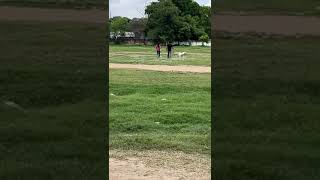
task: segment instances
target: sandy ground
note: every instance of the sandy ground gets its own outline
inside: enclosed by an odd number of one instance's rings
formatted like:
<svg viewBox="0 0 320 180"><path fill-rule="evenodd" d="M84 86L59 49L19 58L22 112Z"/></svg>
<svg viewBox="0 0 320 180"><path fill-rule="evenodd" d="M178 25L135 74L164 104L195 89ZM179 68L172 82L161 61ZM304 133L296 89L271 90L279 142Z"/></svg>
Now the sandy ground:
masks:
<svg viewBox="0 0 320 180"><path fill-rule="evenodd" d="M292 16L273 16L269 15L251 16L245 16L223 15L215 15L213 20L214 24L214 30L220 31L237 32L255 32L275 34L284 35L294 35L298 34L309 35L320 35L320 17L314 17Z"/></svg>
<svg viewBox="0 0 320 180"><path fill-rule="evenodd" d="M113 150L109 152L110 157L109 160L109 179L112 180L211 180L210 165L211 161L209 155L189 154L178 152L150 151L139 152L133 151L117 151Z"/></svg>
<svg viewBox="0 0 320 180"><path fill-rule="evenodd" d="M154 71L173 72L183 72L202 73L211 73L211 67L201 66L182 65L173 66L165 65L153 65L135 64L123 64L109 63L109 68L114 69L132 69L149 70Z"/></svg>

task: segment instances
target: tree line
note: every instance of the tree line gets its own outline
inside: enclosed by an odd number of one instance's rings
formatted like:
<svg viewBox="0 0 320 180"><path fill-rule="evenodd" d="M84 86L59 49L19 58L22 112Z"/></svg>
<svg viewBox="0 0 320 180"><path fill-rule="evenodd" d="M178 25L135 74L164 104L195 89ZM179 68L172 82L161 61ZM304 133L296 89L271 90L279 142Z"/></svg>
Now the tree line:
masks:
<svg viewBox="0 0 320 180"><path fill-rule="evenodd" d="M117 16L109 19L110 27L110 31L115 33L118 35L124 35L125 32L134 32L136 37L147 36L148 38L158 42L186 41L191 40L199 40L206 43L211 37L211 7L205 6L201 6L193 0L159 0L147 6L145 10L146 18L135 18L131 19L126 17Z"/></svg>

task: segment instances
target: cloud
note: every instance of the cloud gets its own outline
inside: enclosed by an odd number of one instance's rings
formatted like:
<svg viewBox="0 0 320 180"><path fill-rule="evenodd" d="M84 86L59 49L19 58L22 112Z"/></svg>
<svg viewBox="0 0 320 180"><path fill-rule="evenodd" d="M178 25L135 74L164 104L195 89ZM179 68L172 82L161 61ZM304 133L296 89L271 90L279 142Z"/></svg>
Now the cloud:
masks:
<svg viewBox="0 0 320 180"><path fill-rule="evenodd" d="M211 0L208 0L208 4L207 2L206 6L211 6Z"/></svg>
<svg viewBox="0 0 320 180"><path fill-rule="evenodd" d="M110 3L109 12L112 17L117 16L123 16L131 18L136 17L142 17L144 16L144 12L145 6L154 1L158 1L156 0L110 0ZM211 0L195 0L201 5L206 5L211 4Z"/></svg>
<svg viewBox="0 0 320 180"><path fill-rule="evenodd" d="M109 0L110 4L119 3L121 1L119 0Z"/></svg>
<svg viewBox="0 0 320 180"><path fill-rule="evenodd" d="M144 16L144 10L149 0L111 0L109 9L111 16L125 16L131 18L136 17L140 17Z"/></svg>

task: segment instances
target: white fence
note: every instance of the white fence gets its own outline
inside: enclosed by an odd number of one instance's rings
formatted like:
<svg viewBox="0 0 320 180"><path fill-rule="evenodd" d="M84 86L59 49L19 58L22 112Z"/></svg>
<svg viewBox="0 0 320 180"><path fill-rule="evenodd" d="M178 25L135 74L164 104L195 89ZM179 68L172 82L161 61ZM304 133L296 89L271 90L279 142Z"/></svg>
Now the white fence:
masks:
<svg viewBox="0 0 320 180"><path fill-rule="evenodd" d="M198 41L186 41L182 42L174 42L174 44L178 44L188 46L211 46L211 41L210 41L207 43L203 42L205 43Z"/></svg>
<svg viewBox="0 0 320 180"><path fill-rule="evenodd" d="M110 38L114 38L114 37L118 38L119 37L134 38L135 36L134 32L124 32L124 33L122 36L120 32L114 33L116 32L110 32Z"/></svg>

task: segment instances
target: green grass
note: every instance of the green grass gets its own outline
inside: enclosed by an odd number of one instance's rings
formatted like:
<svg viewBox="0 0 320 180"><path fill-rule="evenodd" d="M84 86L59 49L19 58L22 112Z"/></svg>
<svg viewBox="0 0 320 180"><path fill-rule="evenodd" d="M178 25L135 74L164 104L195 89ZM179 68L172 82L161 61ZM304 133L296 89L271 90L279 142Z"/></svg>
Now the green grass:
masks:
<svg viewBox="0 0 320 180"><path fill-rule="evenodd" d="M0 50L1 57L0 66L0 112L1 116L0 129L0 179L106 179L107 146L106 97L106 82L104 44L104 26L92 24L78 24L24 22L1 22L0 34L2 46ZM12 101L22 107L24 111L6 105L4 101Z"/></svg>
<svg viewBox="0 0 320 180"><path fill-rule="evenodd" d="M303 13L306 15L320 15L320 1L316 0L240 0L242 1L236 0L217 0L213 2L215 10L217 13L229 11L240 12L238 11L253 12L272 13L285 14L289 14Z"/></svg>
<svg viewBox="0 0 320 180"><path fill-rule="evenodd" d="M108 4L108 0L0 0L0 5L11 5L16 6L31 7L35 7L62 8L91 8L93 7L106 8L107 4Z"/></svg>
<svg viewBox="0 0 320 180"><path fill-rule="evenodd" d="M197 153L210 154L211 128L210 129L211 115L211 106L210 102L211 85L210 74L194 74L172 73L132 70L111 70L109 89L110 93L115 94L110 96L109 110L110 116L110 149L139 150L157 150L182 151L190 153Z"/></svg>
<svg viewBox="0 0 320 180"><path fill-rule="evenodd" d="M192 153L201 153L209 155L211 150L210 145L211 135L210 131L211 109L210 99L211 85L210 74L176 73L144 71L134 70L111 70L110 75L109 92L115 95L110 96L109 110L110 114L110 149L137 150L158 150L181 151ZM185 59L174 58L168 61L164 56L160 60L155 57L154 47L148 46L110 45L109 62L116 63L146 64L189 65L199 65L210 66L210 48L200 47L176 47L176 52L180 52L184 51L188 53Z"/></svg>
<svg viewBox="0 0 320 180"><path fill-rule="evenodd" d="M120 45L110 45L109 58L111 63L119 63L142 64L152 64L175 65L191 65L210 66L211 62L211 47L194 47L180 46L176 46L174 52L185 52L188 54L183 58L179 58L176 56L171 59L167 60L166 48L162 46L162 57L158 60L153 46L142 46Z"/></svg>
<svg viewBox="0 0 320 180"><path fill-rule="evenodd" d="M215 115L213 119L214 125L213 130L214 168L213 175L218 179L227 180L231 179L244 180L315 180L320 178L319 132L320 126L319 118L320 114L320 83L319 61L320 53L317 49L320 45L319 37L306 37L298 39L292 38L268 39L243 37L236 39L225 39L217 38L215 42L215 55L213 87L214 111Z"/></svg>

